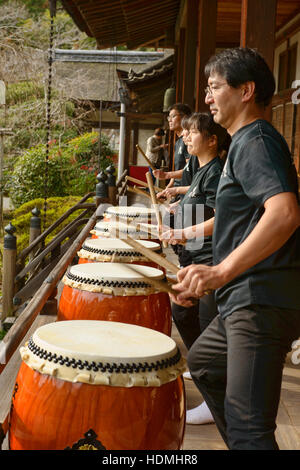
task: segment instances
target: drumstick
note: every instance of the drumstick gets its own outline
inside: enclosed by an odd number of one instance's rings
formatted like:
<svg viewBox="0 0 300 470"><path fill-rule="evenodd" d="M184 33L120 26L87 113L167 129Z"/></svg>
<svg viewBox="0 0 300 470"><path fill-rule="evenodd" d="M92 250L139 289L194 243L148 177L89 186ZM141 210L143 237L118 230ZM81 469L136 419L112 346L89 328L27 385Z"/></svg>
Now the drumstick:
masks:
<svg viewBox="0 0 300 470"><path fill-rule="evenodd" d="M141 186L147 187L148 189L148 184L145 182L129 176L126 176L125 179L132 182L137 184ZM156 186L154 186L155 191L159 192L163 191L161 190L163 189Z"/></svg>
<svg viewBox="0 0 300 470"><path fill-rule="evenodd" d="M128 237L123 241L134 248L139 252L152 261L163 267L167 270L168 270L174 274L177 274L180 269L174 264L169 261L157 253L144 246L143 246L137 241L128 236ZM212 290L206 290L203 294L207 295L213 292Z"/></svg>
<svg viewBox="0 0 300 470"><path fill-rule="evenodd" d="M151 199L151 198L150 194L140 189L135 186L133 188L129 186L127 186L127 190L131 192L138 193L136 194L140 194Z"/></svg>
<svg viewBox="0 0 300 470"><path fill-rule="evenodd" d="M175 274L179 271L179 269L176 265L172 263L162 256L146 247L141 244L136 240L133 239L129 236L127 236L123 241L132 247L142 254L147 258Z"/></svg>
<svg viewBox="0 0 300 470"><path fill-rule="evenodd" d="M146 178L148 183L151 197L152 201L152 203L154 206L157 218L157 220L159 228L162 226L162 217L159 209L157 200L156 195L153 188L153 181L150 172L147 172L146 174ZM163 246L165 249L168 245L168 244L164 239L163 241Z"/></svg>
<svg viewBox="0 0 300 470"><path fill-rule="evenodd" d="M144 152L138 144L137 143L136 147L141 153L147 162L149 166L153 171L156 170L156 169L148 158L145 154Z"/></svg>
<svg viewBox="0 0 300 470"><path fill-rule="evenodd" d="M168 282L160 280L150 278L147 276L143 274L137 269L135 269L133 265L129 265L128 263L128 267L135 272L142 276L145 281L162 292L170 293L174 294L175 292L172 288L168 283Z"/></svg>
<svg viewBox="0 0 300 470"><path fill-rule="evenodd" d="M159 233L156 227L156 226L149 224L140 222L136 222L136 228L140 230L138 231L143 231L148 233L148 232L150 228L150 234L154 236L152 237L156 237L159 238ZM133 222L135 222L134 220ZM131 224L132 226L132 223Z"/></svg>

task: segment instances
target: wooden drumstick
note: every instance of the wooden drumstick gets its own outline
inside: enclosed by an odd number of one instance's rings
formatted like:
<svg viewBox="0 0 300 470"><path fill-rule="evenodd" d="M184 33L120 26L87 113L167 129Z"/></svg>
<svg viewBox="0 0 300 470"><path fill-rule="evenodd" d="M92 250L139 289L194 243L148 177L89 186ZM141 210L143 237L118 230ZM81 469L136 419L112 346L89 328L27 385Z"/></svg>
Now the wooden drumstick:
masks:
<svg viewBox="0 0 300 470"><path fill-rule="evenodd" d="M140 231L148 232L150 228L150 235L154 235L152 236L155 237L159 238L159 233L156 227L156 226L149 224L141 222L136 222L136 228L140 230ZM133 222L135 222L134 220ZM132 226L132 223L131 224Z"/></svg>
<svg viewBox="0 0 300 470"><path fill-rule="evenodd" d="M146 197L151 199L151 198L150 194L140 189L135 186L133 188L129 186L127 188L128 191L138 194L140 194Z"/></svg>
<svg viewBox="0 0 300 470"><path fill-rule="evenodd" d="M146 174L146 178L148 183L151 197L152 201L152 203L154 206L156 214L158 224L159 228L162 226L162 217L160 211L158 207L158 204L155 192L153 188L153 181L150 172L147 172ZM168 244L165 240L161 243L163 243L163 247L165 248L169 245Z"/></svg>
<svg viewBox="0 0 300 470"><path fill-rule="evenodd" d="M130 181L137 184L137 185L147 187L148 189L148 184L145 182L137 179L130 176L126 176L125 179L126 181ZM154 190L158 192L161 192L162 190L163 189L156 186L154 186Z"/></svg>
<svg viewBox="0 0 300 470"><path fill-rule="evenodd" d="M143 274L137 269L135 269L134 265L129 265L128 263L128 267L135 272L142 276L145 281L162 292L170 293L174 294L175 292L172 288L168 283L168 282L151 278Z"/></svg>
<svg viewBox="0 0 300 470"><path fill-rule="evenodd" d="M134 248L139 252L145 256L145 257L163 267L167 270L168 270L174 274L178 274L177 273L180 269L175 265L159 254L148 248L144 246L136 240L132 239L130 236L126 236L128 237L124 238L124 242Z"/></svg>
<svg viewBox="0 0 300 470"><path fill-rule="evenodd" d="M153 171L156 170L156 169L148 158L145 154L144 152L138 144L137 143L136 147L140 152L143 156L148 164L148 165Z"/></svg>
<svg viewBox="0 0 300 470"><path fill-rule="evenodd" d="M180 269L174 264L169 261L168 260L157 253L142 245L136 240L135 240L128 236L124 241L126 243L137 250L139 252L152 261L163 267L172 273L177 275L177 274ZM207 295L213 292L212 290L206 290L203 294Z"/></svg>

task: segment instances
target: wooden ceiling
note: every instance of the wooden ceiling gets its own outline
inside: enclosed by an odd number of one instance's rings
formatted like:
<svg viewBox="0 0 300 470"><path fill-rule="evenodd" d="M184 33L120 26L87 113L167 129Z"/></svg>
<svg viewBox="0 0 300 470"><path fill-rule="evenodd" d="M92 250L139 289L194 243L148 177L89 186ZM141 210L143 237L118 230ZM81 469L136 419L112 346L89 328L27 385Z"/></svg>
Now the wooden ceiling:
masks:
<svg viewBox="0 0 300 470"><path fill-rule="evenodd" d="M62 0L63 6L72 17L77 26L88 35L96 38L99 48L110 47L118 45L126 45L131 50L142 45L156 43L163 47L173 47L175 43L175 30L181 22L181 16L184 10L182 0ZM218 0L217 32L217 47L227 47L238 45L240 41L240 24L242 0ZM277 9L276 27L277 31L300 12L300 0L278 0Z"/></svg>

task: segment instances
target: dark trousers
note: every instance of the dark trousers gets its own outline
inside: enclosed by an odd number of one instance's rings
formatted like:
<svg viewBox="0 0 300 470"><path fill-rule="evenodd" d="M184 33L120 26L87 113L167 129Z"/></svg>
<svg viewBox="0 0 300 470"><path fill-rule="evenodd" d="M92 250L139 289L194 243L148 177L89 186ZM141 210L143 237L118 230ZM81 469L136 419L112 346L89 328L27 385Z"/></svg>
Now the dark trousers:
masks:
<svg viewBox="0 0 300 470"><path fill-rule="evenodd" d="M300 311L295 310L281 309L274 307L253 305L236 311L224 319L218 315L195 341L188 354L188 364L194 381L211 411L213 415L217 426L228 448L234 450L277 450L278 446L274 435L281 388L283 366L287 352L291 349L292 342L300 336Z"/></svg>
<svg viewBox="0 0 300 470"><path fill-rule="evenodd" d="M188 308L172 303L172 314L174 322L181 337L188 351L198 337L206 328L213 319L218 313L216 304L214 294L204 295L194 306Z"/></svg>

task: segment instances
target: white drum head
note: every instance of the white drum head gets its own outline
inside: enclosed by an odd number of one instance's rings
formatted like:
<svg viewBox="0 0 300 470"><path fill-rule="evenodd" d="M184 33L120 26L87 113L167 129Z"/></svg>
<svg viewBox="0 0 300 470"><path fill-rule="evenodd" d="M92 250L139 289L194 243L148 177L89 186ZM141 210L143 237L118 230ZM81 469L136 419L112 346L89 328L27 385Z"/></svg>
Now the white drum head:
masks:
<svg viewBox="0 0 300 470"><path fill-rule="evenodd" d="M90 238L90 239L85 240L81 250L77 253L80 258L86 258L91 260L121 262L131 261L148 260L141 253L121 239L116 238L98 239L94 239ZM146 240L141 240L139 243L144 247L154 251L160 251L161 248L159 243Z"/></svg>
<svg viewBox="0 0 300 470"><path fill-rule="evenodd" d="M138 326L116 322L85 320L72 320L47 324L37 329L30 340L21 351L22 359L32 368L42 373L52 375L62 379L75 382L79 381L96 384L102 384L116 386L159 386L174 379L184 371L185 364L174 340L168 336L154 330Z"/></svg>
<svg viewBox="0 0 300 470"><path fill-rule="evenodd" d="M109 221L111 222L104 221L100 221L95 225L94 230L101 232L104 232L110 234L110 230L113 229L120 232L129 233L134 233L136 232L136 228L135 226L131 226L123 222L118 221Z"/></svg>
<svg viewBox="0 0 300 470"><path fill-rule="evenodd" d="M141 218L156 217L156 213L154 208L143 207L137 206L112 206L108 208L107 208L105 212L107 216L117 217L134 218Z"/></svg>
<svg viewBox="0 0 300 470"><path fill-rule="evenodd" d="M148 266L124 263L95 263L87 263L71 266L69 270L66 274L63 279L64 284L83 290L94 292L101 292L106 294L123 295L147 295L158 291L145 279L150 277L153 281L165 279L164 271Z"/></svg>

